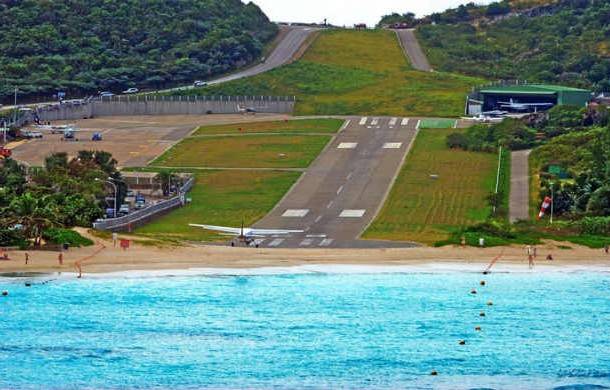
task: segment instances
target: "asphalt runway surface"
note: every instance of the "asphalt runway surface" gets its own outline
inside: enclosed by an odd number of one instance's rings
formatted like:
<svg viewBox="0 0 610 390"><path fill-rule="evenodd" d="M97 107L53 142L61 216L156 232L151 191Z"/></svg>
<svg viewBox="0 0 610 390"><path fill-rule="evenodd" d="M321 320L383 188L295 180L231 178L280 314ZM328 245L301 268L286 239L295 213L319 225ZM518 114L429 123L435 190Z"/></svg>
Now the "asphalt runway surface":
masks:
<svg viewBox="0 0 610 390"><path fill-rule="evenodd" d="M415 30L409 29L402 29L400 30L395 30L404 51L408 58L409 58L414 69L422 71L427 71L429 72L433 70L415 35Z"/></svg>
<svg viewBox="0 0 610 390"><path fill-rule="evenodd" d="M511 182L509 202L509 219L511 223L521 220L529 220L529 155L532 150L512 151L511 166Z"/></svg>
<svg viewBox="0 0 610 390"><path fill-rule="evenodd" d="M415 244L404 242L383 242L358 239L361 234L376 216L388 193L417 133L418 120L413 118L351 117L342 129L278 205L265 217L253 226L257 228L303 230L303 233L265 238L257 241L260 247L279 248L310 248L409 247Z"/></svg>

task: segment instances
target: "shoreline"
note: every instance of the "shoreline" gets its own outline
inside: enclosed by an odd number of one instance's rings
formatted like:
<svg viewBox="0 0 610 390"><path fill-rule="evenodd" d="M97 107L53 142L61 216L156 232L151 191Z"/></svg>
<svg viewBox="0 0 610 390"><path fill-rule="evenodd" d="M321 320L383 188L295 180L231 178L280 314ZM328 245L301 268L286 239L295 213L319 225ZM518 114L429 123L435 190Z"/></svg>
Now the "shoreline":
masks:
<svg viewBox="0 0 610 390"><path fill-rule="evenodd" d="M602 250L571 245L571 249L560 248L561 243L547 242L537 247L539 256L534 260L535 266L533 271L529 270L524 248L517 246L487 248L459 247L452 246L437 248L428 247L379 249L262 249L211 245L195 245L172 247L159 247L132 243L129 250L122 250L109 241L90 236L97 243L92 247L71 249L65 253L63 266L58 265L58 252L28 251L30 257L29 264L25 265L25 251L10 251L10 261L0 261L0 274L15 273L78 273L79 265L85 278L89 274L130 273L158 273L168 276L177 273L208 273L212 271L223 273L257 273L282 270L316 272L326 272L330 270L368 270L364 273L377 273L381 269L401 269L411 272L482 272L496 259L491 272L522 272L575 271L610 272L610 256ZM544 260L549 253L554 257L553 261Z"/></svg>

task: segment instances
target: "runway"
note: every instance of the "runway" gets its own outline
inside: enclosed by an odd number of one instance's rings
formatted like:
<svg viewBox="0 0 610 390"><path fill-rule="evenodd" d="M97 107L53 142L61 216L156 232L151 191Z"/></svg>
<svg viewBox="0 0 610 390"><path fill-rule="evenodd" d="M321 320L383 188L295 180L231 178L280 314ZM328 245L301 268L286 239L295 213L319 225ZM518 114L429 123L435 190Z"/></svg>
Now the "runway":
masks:
<svg viewBox="0 0 610 390"><path fill-rule="evenodd" d="M289 237L272 237L258 240L259 246L274 248L306 248L409 247L412 243L378 242L359 239L360 235L373 220L383 203L417 133L418 119L411 118L351 117L347 119L342 129L278 205L265 217L253 226L259 228L303 230L303 234L296 234Z"/></svg>
<svg viewBox="0 0 610 390"><path fill-rule="evenodd" d="M429 72L433 70L415 35L415 30L411 29L405 29L401 30L395 30L404 51L408 59L410 59L413 68L417 70Z"/></svg>

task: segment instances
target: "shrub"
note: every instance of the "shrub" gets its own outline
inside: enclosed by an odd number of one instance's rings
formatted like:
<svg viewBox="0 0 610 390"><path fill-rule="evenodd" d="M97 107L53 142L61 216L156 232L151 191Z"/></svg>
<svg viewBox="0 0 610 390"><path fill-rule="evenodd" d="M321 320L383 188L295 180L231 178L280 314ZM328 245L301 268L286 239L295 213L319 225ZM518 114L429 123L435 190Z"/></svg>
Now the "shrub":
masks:
<svg viewBox="0 0 610 390"><path fill-rule="evenodd" d="M581 234L594 235L610 235L610 217L586 217L577 223L577 225L581 233Z"/></svg>
<svg viewBox="0 0 610 390"><path fill-rule="evenodd" d="M73 230L67 229L55 228L51 228L46 230L43 234L43 238L47 241L57 245L67 244L73 247L89 246L93 245L93 241L80 235L79 233Z"/></svg>

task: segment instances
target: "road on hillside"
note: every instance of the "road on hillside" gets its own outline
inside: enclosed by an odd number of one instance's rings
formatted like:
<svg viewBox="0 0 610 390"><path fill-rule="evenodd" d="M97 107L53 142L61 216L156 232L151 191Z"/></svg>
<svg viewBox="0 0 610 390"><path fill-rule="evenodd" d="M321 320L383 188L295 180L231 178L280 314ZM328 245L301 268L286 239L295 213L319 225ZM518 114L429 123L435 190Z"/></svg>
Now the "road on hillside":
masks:
<svg viewBox="0 0 610 390"><path fill-rule="evenodd" d="M403 29L399 30L394 30L398 36L399 40L407 58L409 58L414 69L422 71L433 71L431 66L416 37L414 29Z"/></svg>
<svg viewBox="0 0 610 390"><path fill-rule="evenodd" d="M529 219L529 157L531 150L525 150L512 152L511 159L511 182L509 204L509 219L511 223L521 220L525 220Z"/></svg>
<svg viewBox="0 0 610 390"><path fill-rule="evenodd" d="M289 30L265 61L248 69L211 81L207 84L213 85L235 80L260 74L281 66L291 61L312 33L319 30L315 28L295 26L285 27Z"/></svg>
<svg viewBox="0 0 610 390"><path fill-rule="evenodd" d="M289 237L271 237L259 241L260 247L273 248L298 248L411 247L413 243L359 240L360 235L373 220L384 201L399 171L412 142L416 136L418 120L406 118L351 117L346 123L342 131L336 136L279 204L264 218L253 226L257 228L288 229L304 230L304 233L294 234Z"/></svg>

